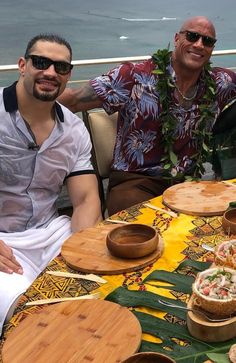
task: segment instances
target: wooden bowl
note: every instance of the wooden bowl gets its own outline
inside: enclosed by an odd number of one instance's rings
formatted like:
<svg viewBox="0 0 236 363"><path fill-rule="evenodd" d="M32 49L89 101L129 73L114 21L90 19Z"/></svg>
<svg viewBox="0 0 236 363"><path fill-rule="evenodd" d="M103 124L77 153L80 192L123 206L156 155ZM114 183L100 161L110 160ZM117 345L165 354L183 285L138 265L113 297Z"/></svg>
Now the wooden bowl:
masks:
<svg viewBox="0 0 236 363"><path fill-rule="evenodd" d="M140 352L142 353L137 353L131 356L121 363L175 363L175 361L171 358L165 355L160 353L148 352Z"/></svg>
<svg viewBox="0 0 236 363"><path fill-rule="evenodd" d="M150 226L141 224L127 224L129 225L120 226L115 228L108 233L106 240L107 247L111 254L117 257L133 259L131 258L140 258L148 255L152 253L157 249L158 241L158 234L155 229Z"/></svg>
<svg viewBox="0 0 236 363"><path fill-rule="evenodd" d="M236 234L236 208L233 208L228 210L223 214L222 221L222 226L224 230L227 234Z"/></svg>

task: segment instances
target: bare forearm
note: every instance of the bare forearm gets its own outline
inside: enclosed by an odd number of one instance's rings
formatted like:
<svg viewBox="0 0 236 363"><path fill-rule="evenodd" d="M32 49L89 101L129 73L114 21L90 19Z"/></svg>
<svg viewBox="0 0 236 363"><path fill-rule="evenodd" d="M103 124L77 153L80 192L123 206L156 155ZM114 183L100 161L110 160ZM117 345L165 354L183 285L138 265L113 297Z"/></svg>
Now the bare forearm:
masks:
<svg viewBox="0 0 236 363"><path fill-rule="evenodd" d="M74 209L71 221L71 224L72 232L76 232L82 230L86 228L92 227L102 221L101 209L100 208L100 203L89 204L85 202L78 207Z"/></svg>
<svg viewBox="0 0 236 363"><path fill-rule="evenodd" d="M67 185L68 191L73 207L73 213L71 223L72 231L75 232L87 228L91 227L95 225L102 220L101 209L101 204L98 189L97 177L93 174L85 174L83 175L74 176L67 179Z"/></svg>
<svg viewBox="0 0 236 363"><path fill-rule="evenodd" d="M94 90L90 85L89 83L84 86L79 88L66 88L64 92L62 94L58 99L58 101L68 108L73 112L85 111L90 109L102 107L102 102L99 98Z"/></svg>

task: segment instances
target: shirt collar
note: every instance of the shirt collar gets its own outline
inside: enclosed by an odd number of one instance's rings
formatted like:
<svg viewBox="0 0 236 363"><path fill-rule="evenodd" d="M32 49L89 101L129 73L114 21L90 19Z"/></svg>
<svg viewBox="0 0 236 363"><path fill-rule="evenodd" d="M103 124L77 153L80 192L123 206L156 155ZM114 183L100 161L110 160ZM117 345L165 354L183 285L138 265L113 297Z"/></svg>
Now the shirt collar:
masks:
<svg viewBox="0 0 236 363"><path fill-rule="evenodd" d="M3 98L5 109L8 112L13 112L17 110L18 110L18 105L16 91L16 86L17 82L14 82L12 85L3 89ZM55 106L56 112L60 121L63 122L64 122L64 115L61 107L59 103L57 102L56 101Z"/></svg>

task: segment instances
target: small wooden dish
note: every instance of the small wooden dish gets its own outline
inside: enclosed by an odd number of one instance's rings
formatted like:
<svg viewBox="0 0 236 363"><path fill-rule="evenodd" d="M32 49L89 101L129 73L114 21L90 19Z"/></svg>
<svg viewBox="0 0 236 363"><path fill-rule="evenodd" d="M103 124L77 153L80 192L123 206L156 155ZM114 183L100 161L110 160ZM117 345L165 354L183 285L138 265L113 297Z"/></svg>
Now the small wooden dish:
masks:
<svg viewBox="0 0 236 363"><path fill-rule="evenodd" d="M222 226L224 230L227 234L228 235L232 234L236 234L236 208L231 208L233 209L226 210L224 214L223 213L222 222Z"/></svg>
<svg viewBox="0 0 236 363"><path fill-rule="evenodd" d="M142 353L137 353L131 356L121 363L175 363L175 361L171 358L165 355L160 353L150 352L140 352Z"/></svg>
<svg viewBox="0 0 236 363"><path fill-rule="evenodd" d="M223 342L236 337L236 317L230 318L229 320L222 322L210 322L198 314L191 311L187 312L187 326L189 331L192 336L205 342ZM194 303L194 299L192 296L187 306L190 309L195 307Z"/></svg>
<svg viewBox="0 0 236 363"><path fill-rule="evenodd" d="M106 240L107 247L111 254L117 257L126 258L130 259L143 257L148 255L152 253L157 249L158 241L159 241L158 234L156 230L150 226L141 224L131 224L127 225L123 225L113 229L108 234Z"/></svg>

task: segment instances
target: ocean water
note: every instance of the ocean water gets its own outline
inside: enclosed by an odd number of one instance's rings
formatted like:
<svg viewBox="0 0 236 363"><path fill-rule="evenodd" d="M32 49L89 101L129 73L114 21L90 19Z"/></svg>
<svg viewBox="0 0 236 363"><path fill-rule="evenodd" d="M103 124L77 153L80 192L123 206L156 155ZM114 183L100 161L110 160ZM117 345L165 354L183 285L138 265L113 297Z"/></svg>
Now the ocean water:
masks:
<svg viewBox="0 0 236 363"><path fill-rule="evenodd" d="M32 0L0 0L0 7L0 65L11 64L16 64L19 57L23 55L27 43L31 37L42 32L55 32L65 37L71 44L73 51L73 60L86 59L148 55L153 53L156 49L166 47L168 43L173 44L173 38L175 33L187 18L198 15L204 15L210 18L216 27L217 37L216 50L231 49L236 49L235 35L236 31L236 23L235 18L236 0L148 0L122 0L118 1L112 0L41 0L37 2ZM110 66L82 67L73 71L73 78L78 79L90 78L110 68ZM213 64L231 67L236 65L236 56L212 57ZM0 85L6 85L18 77L17 73L7 72L9 73L0 73Z"/></svg>

